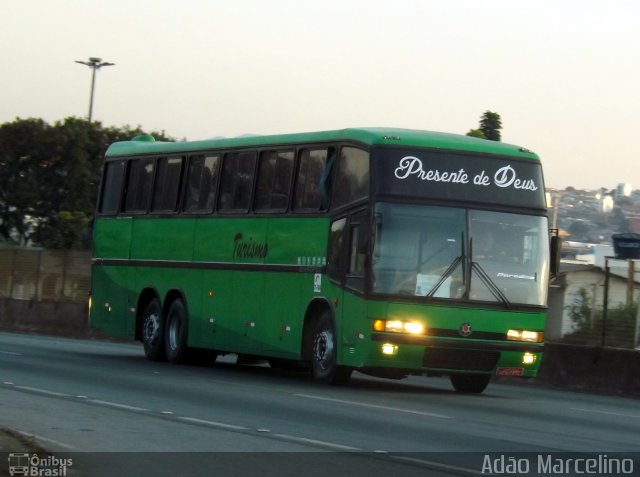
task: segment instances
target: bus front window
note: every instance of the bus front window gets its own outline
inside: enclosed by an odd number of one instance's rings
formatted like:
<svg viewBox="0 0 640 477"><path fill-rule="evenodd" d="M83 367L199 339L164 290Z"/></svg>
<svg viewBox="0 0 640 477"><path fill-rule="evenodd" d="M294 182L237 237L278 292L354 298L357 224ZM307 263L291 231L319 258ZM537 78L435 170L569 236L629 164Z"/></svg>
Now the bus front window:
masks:
<svg viewBox="0 0 640 477"><path fill-rule="evenodd" d="M374 283L373 288L376 293L422 296L431 296L441 298L460 298L464 292L462 258L464 249L465 225L465 211L462 209L379 203L376 208L377 225L373 264Z"/></svg>
<svg viewBox="0 0 640 477"><path fill-rule="evenodd" d="M376 233L372 264L374 293L503 303L506 307L512 304L545 305L549 271L546 217L456 208L380 203L376 206Z"/></svg>
<svg viewBox="0 0 640 477"><path fill-rule="evenodd" d="M472 277L470 285L470 300L495 301L496 287L506 300L513 303L540 305L546 305L548 277L549 273L547 219L543 217L506 213L470 210L469 214L470 218L471 256L472 260Z"/></svg>

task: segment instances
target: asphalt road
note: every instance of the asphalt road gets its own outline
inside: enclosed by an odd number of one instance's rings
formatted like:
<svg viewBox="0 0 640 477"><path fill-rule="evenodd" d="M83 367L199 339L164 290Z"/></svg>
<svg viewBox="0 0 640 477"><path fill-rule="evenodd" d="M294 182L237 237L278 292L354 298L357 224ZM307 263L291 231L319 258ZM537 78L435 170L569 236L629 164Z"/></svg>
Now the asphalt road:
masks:
<svg viewBox="0 0 640 477"><path fill-rule="evenodd" d="M637 400L550 390L527 385L491 384L482 396L455 394L447 379L414 377L401 381L380 380L355 373L349 387L329 387L316 384L306 374L278 371L265 366L237 366L231 356L222 358L212 367L186 367L146 361L140 345L0 333L0 424L33 438L52 453L73 453L78 464L74 470L91 469L90 475L202 475L202 470L214 465L217 475L351 475L394 473L398 475L482 475L478 462L487 453L514 455L522 452L540 454L556 452L631 453L640 452L640 407Z"/></svg>

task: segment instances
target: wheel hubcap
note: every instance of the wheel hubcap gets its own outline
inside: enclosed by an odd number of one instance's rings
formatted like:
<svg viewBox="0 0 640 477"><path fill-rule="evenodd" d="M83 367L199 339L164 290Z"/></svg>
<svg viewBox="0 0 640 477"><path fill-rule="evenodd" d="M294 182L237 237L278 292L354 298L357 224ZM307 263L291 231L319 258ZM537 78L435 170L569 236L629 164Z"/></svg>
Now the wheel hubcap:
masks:
<svg viewBox="0 0 640 477"><path fill-rule="evenodd" d="M333 348L334 350L333 336L331 332L327 330L324 330L317 334L314 341L313 352L314 360L322 370L326 370L330 367L333 357Z"/></svg>
<svg viewBox="0 0 640 477"><path fill-rule="evenodd" d="M143 338L146 343L153 343L158 340L159 324L159 317L157 313L149 314L145 319L143 330Z"/></svg>

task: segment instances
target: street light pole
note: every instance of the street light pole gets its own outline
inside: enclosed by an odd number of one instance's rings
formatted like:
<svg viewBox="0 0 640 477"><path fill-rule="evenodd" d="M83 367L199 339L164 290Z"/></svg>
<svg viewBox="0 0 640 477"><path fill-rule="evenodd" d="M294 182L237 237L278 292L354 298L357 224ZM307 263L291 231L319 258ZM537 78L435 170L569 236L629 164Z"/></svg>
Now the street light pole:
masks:
<svg viewBox="0 0 640 477"><path fill-rule="evenodd" d="M88 121L91 122L92 119L93 105L95 86L96 71L104 66L111 66L115 63L103 62L101 58L94 57L90 57L88 62L75 60L77 61L74 62L88 66L92 69L92 75L90 97L88 117Z"/></svg>

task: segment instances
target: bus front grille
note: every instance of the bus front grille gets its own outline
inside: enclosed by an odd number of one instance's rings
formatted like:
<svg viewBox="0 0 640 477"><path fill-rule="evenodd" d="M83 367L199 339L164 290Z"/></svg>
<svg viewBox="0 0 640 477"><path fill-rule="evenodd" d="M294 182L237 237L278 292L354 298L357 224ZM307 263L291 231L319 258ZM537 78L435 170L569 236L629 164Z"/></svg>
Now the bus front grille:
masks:
<svg viewBox="0 0 640 477"><path fill-rule="evenodd" d="M437 369L465 370L474 371L490 371L494 369L500 356L500 352L496 351L469 350L459 349L436 348L429 348L424 351L423 366L430 368Z"/></svg>

